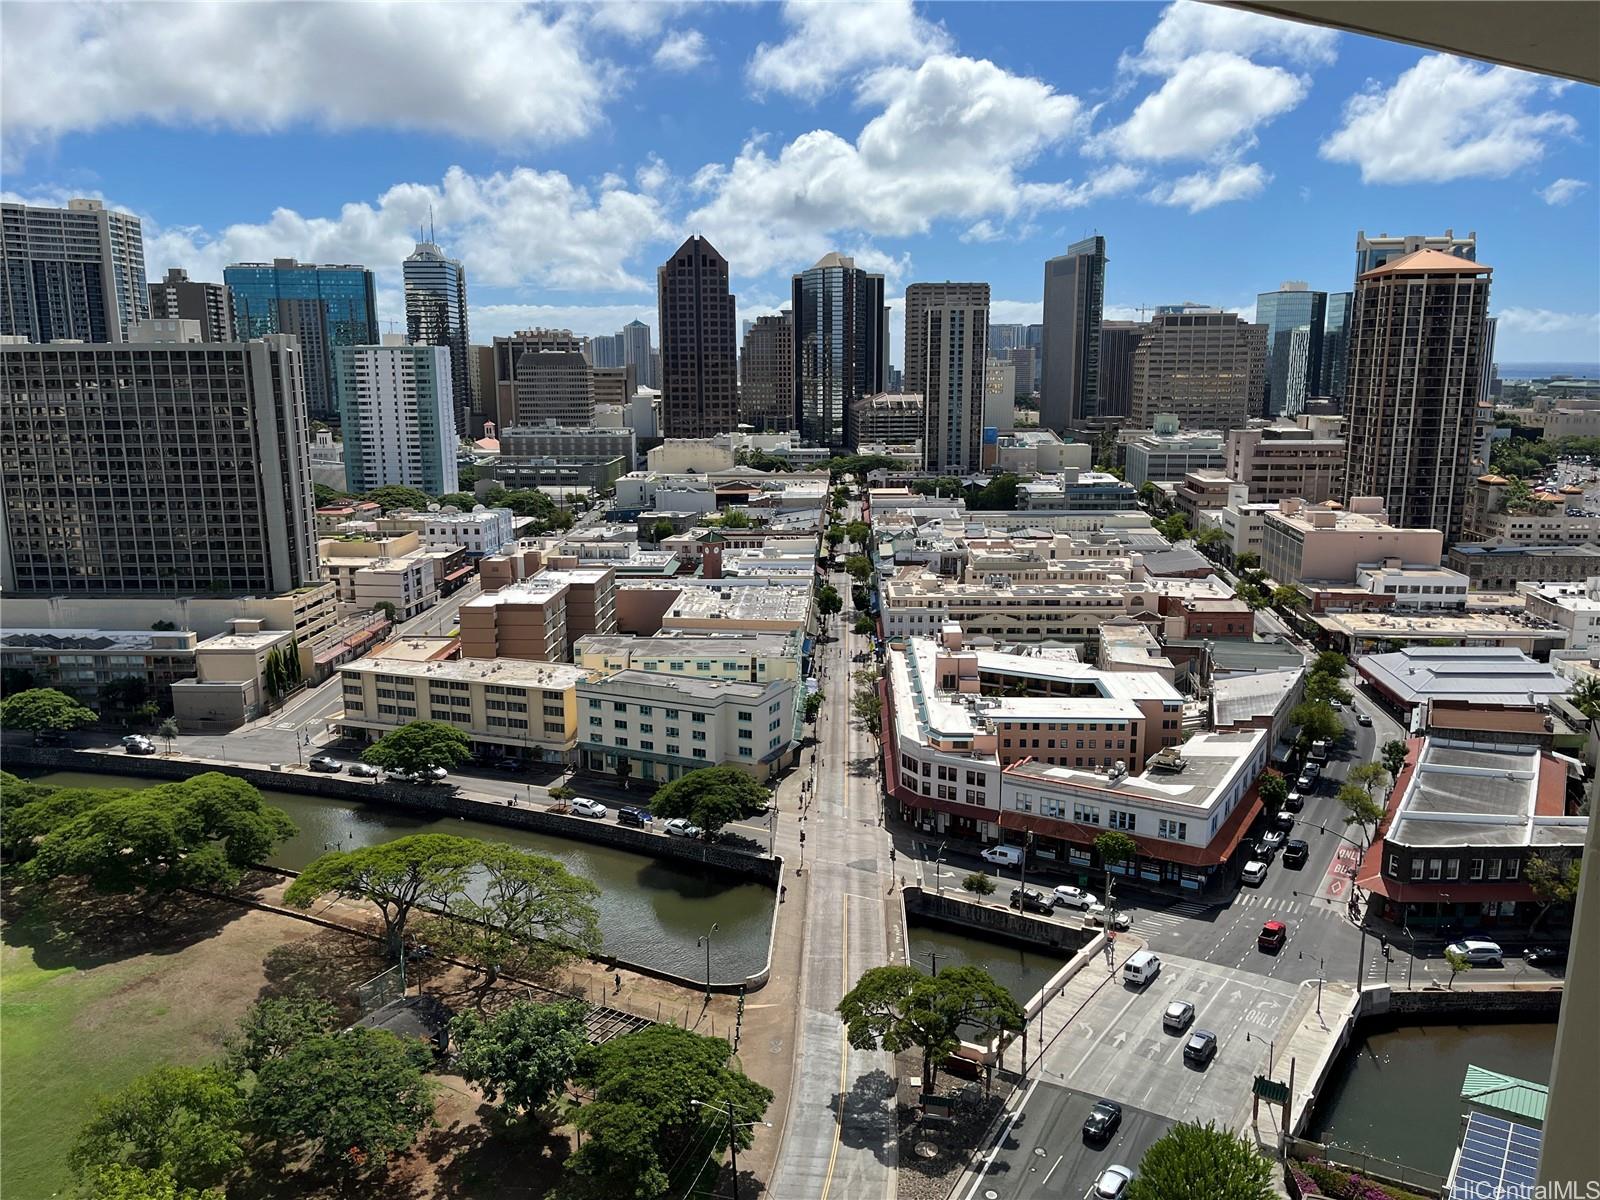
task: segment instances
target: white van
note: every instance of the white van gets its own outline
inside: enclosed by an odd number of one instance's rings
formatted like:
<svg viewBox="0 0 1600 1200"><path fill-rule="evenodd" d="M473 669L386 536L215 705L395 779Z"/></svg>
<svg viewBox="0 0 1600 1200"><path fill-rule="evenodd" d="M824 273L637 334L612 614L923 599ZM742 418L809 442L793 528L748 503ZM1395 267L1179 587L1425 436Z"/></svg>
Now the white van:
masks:
<svg viewBox="0 0 1600 1200"><path fill-rule="evenodd" d="M1161 961L1153 951L1141 950L1132 955L1124 965L1123 976L1124 982L1139 987L1146 985L1158 975L1161 967Z"/></svg>
<svg viewBox="0 0 1600 1200"><path fill-rule="evenodd" d="M981 856L985 861L999 866L1016 867L1022 863L1023 851L1021 847L1002 845L998 845L987 848L981 852Z"/></svg>

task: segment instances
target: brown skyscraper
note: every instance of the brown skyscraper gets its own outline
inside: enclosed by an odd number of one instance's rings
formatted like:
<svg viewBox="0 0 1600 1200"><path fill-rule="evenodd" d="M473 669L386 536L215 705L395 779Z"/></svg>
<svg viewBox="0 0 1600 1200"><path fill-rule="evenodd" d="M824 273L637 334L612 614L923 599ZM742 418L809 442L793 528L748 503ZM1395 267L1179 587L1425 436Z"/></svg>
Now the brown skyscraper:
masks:
<svg viewBox="0 0 1600 1200"><path fill-rule="evenodd" d="M1485 344L1490 267L1440 251L1425 249L1389 261L1359 276L1351 320L1346 416L1348 454L1347 495L1382 497L1394 525L1443 530L1447 546L1458 539L1462 528Z"/></svg>
<svg viewBox="0 0 1600 1200"><path fill-rule="evenodd" d="M733 429L737 421L735 301L729 289L728 261L704 238L693 235L658 270L658 287L662 437L671 438L705 438Z"/></svg>
<svg viewBox="0 0 1600 1200"><path fill-rule="evenodd" d="M795 426L794 385L793 323L791 313L786 310L778 314L758 317L745 336L740 362L740 420L760 432L791 431Z"/></svg>
<svg viewBox="0 0 1600 1200"><path fill-rule="evenodd" d="M926 345L928 336L927 317L929 310L942 306L966 306L988 310L990 303L990 286L986 283L943 282L910 284L905 291L905 324L903 392L925 395L927 374Z"/></svg>
<svg viewBox="0 0 1600 1200"><path fill-rule="evenodd" d="M1266 364L1266 327L1243 322L1237 314L1210 309L1188 308L1181 312L1157 314L1132 355L1129 426L1152 429L1157 414L1174 414L1186 428L1227 430L1245 425L1250 414L1250 400L1261 394Z"/></svg>

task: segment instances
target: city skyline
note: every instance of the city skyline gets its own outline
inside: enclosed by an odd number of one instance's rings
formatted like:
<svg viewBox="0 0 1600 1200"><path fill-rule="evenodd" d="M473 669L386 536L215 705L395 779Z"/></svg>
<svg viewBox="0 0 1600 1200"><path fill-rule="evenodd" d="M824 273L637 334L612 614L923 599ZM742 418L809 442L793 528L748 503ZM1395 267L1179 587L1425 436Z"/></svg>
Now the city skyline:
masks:
<svg viewBox="0 0 1600 1200"><path fill-rule="evenodd" d="M429 109L402 97L380 106L336 89L305 88L269 111L244 104L228 126L181 88L158 104L142 95L132 10L32 10L7 26L7 195L49 204L96 194L144 220L148 277L182 266L194 280L217 281L232 261L362 262L377 274L380 329L404 328L400 267L432 205L439 243L473 277L470 323L479 341L537 325L610 335L634 318L656 326L652 270L689 233L705 234L728 258L741 322L783 307L790 275L834 250L887 277L893 363L903 365L901 298L908 283L966 279L991 283L995 323L1038 321L1041 264L1092 233L1107 237L1106 320L1136 317L1138 306L1196 300L1252 315L1255 296L1296 278L1318 291L1350 291L1355 234L1473 231L1496 266L1497 352L1503 362L1592 360L1600 333L1600 290L1587 266L1600 254L1592 144L1598 114L1595 89L1345 34L1193 5L1030 5L1030 36L976 6L878 6L870 31L839 27L842 11L599 5L556 13L487 9L473 23L431 6L408 9L419 47L439 42L459 51L415 60L416 50L381 39L360 6L312 12L269 32L242 9L204 30L177 8L171 34L203 61L214 38L264 38L285 51L353 55L444 86L493 38L550 60L550 86L504 106L464 99ZM125 37L131 53L104 60L106 108L30 77L28 45L93 36ZM691 72L697 88L644 91L645 72ZM1032 45L1070 36L1075 54L1048 64L1029 57ZM981 121L949 103L951 95L988 102ZM245 169L274 183L269 193L234 186ZM851 44L851 54L809 54L821 42ZM205 166L150 173L150 160ZM1196 135L1170 138L1179 117Z"/></svg>

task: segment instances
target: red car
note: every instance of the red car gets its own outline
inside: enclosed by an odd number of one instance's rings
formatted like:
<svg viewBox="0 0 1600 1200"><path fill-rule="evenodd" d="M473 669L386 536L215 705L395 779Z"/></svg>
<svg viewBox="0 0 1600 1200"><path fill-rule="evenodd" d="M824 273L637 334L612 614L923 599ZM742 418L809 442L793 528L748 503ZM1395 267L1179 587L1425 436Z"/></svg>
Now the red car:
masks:
<svg viewBox="0 0 1600 1200"><path fill-rule="evenodd" d="M1265 922L1258 936L1258 947L1263 951L1275 953L1283 947L1287 939L1287 925L1281 921L1273 920Z"/></svg>

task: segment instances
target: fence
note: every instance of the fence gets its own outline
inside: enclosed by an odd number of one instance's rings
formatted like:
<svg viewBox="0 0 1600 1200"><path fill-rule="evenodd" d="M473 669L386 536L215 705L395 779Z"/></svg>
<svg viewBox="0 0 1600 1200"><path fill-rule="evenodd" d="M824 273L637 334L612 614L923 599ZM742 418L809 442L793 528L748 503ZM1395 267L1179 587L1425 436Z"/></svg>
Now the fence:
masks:
<svg viewBox="0 0 1600 1200"><path fill-rule="evenodd" d="M1285 1140L1289 1158L1301 1160L1320 1160L1336 1167L1355 1172L1377 1181L1392 1184L1428 1195L1440 1196L1446 1187L1447 1179L1438 1174L1385 1159L1357 1149L1350 1149L1291 1137Z"/></svg>

